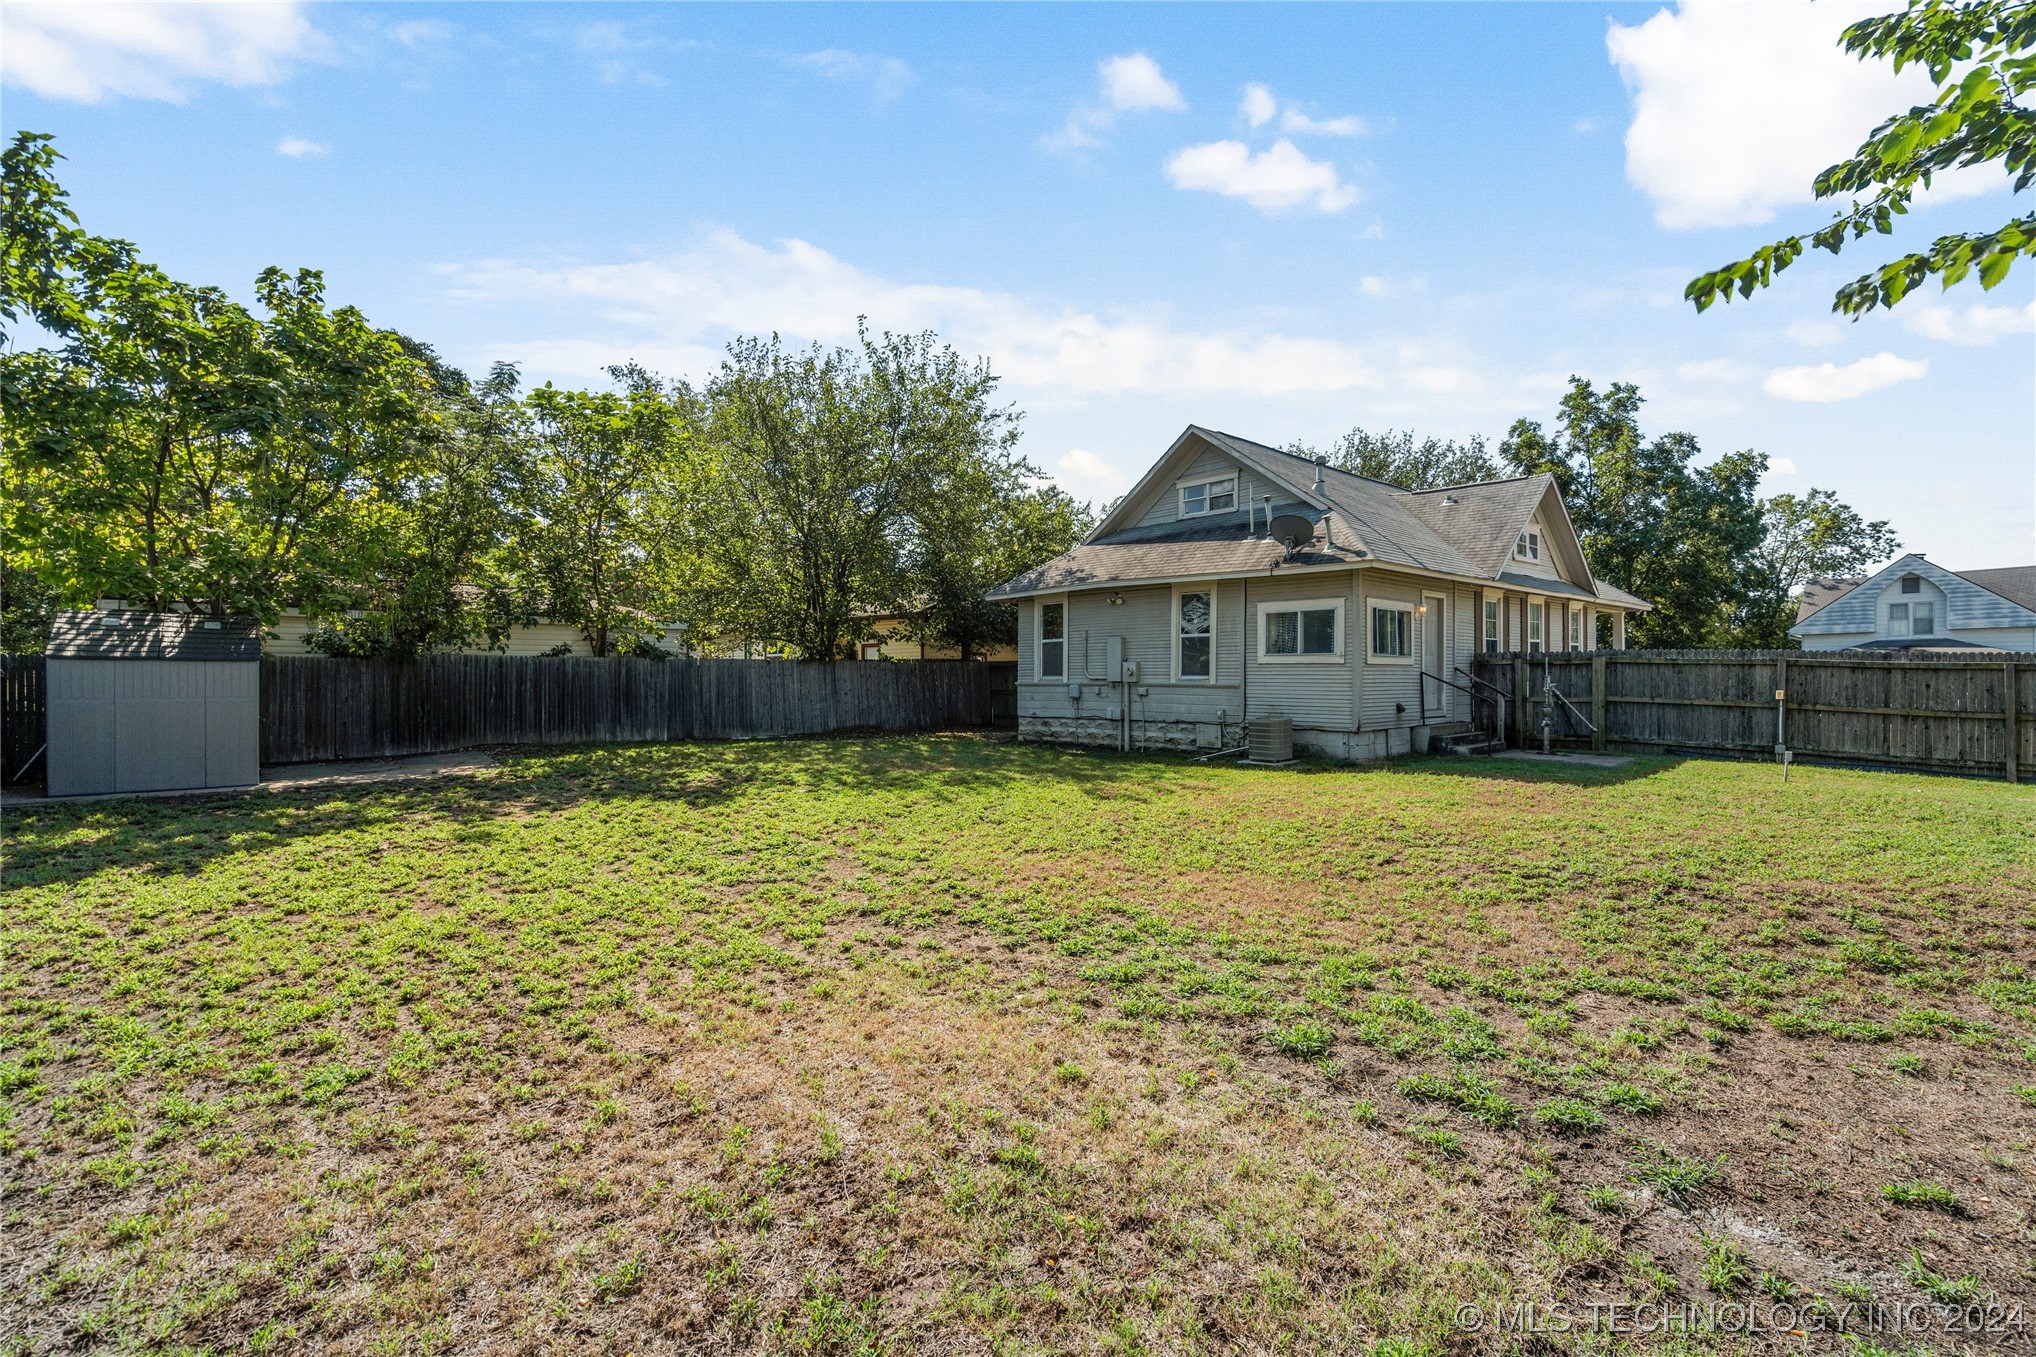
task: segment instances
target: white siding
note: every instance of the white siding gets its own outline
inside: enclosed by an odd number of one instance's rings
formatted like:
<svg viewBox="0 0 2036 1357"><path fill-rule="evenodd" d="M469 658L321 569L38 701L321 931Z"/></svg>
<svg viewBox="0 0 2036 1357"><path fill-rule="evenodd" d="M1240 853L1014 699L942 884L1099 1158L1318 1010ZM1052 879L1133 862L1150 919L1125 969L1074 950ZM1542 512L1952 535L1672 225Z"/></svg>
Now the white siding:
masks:
<svg viewBox="0 0 2036 1357"><path fill-rule="evenodd" d="M1423 587L1421 579L1368 569L1361 574L1362 607L1354 635L1360 644L1356 657L1359 663L1360 715L1363 730L1375 730L1423 724L1419 684L1422 631L1426 619L1415 618L1414 663L1367 662L1371 602L1391 604L1412 609L1420 606Z"/></svg>
<svg viewBox="0 0 2036 1357"><path fill-rule="evenodd" d="M1176 481L1193 481L1235 474L1238 482L1238 510L1244 510L1247 501L1256 506L1260 495L1273 494L1276 503L1292 498L1288 492L1274 487L1241 466L1234 459L1213 449L1206 449L1185 466L1179 474L1153 489L1154 498L1137 519L1136 526L1144 527L1174 522L1179 519L1179 499L1176 488Z"/></svg>
<svg viewBox="0 0 2036 1357"><path fill-rule="evenodd" d="M1362 636L1354 587L1355 571L1253 579L1248 582L1248 648L1246 658L1249 680L1249 714L1254 717L1290 717L1296 726L1347 732L1355 727L1356 672L1362 663ZM1264 605L1283 601L1339 598L1344 604L1343 654L1340 663L1262 663L1257 659L1258 616Z"/></svg>

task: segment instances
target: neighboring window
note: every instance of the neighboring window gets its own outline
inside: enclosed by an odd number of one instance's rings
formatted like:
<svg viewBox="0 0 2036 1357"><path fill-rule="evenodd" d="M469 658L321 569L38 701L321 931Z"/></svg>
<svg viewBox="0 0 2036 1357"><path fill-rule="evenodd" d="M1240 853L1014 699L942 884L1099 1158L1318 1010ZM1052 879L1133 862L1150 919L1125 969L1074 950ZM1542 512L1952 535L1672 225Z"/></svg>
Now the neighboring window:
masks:
<svg viewBox="0 0 2036 1357"><path fill-rule="evenodd" d="M1575 652L1584 650L1584 612L1581 605L1572 605L1569 610L1568 641L1570 650Z"/></svg>
<svg viewBox="0 0 2036 1357"><path fill-rule="evenodd" d="M1483 604L1483 623L1482 648L1487 653L1497 653L1501 650L1500 615L1500 603L1496 600L1486 600Z"/></svg>
<svg viewBox="0 0 2036 1357"><path fill-rule="evenodd" d="M1918 594L1920 590L1920 579L1912 575L1906 575L1900 581L1900 592L1904 594Z"/></svg>
<svg viewBox="0 0 2036 1357"><path fill-rule="evenodd" d="M1527 560L1539 560L1540 540L1538 532L1528 531L1520 533L1516 546L1516 557Z"/></svg>
<svg viewBox="0 0 2036 1357"><path fill-rule="evenodd" d="M1934 602L1918 602L1912 606L1913 635L1924 636L1934 634Z"/></svg>
<svg viewBox="0 0 2036 1357"><path fill-rule="evenodd" d="M866 661L882 659L882 642L862 642L861 647L861 659Z"/></svg>
<svg viewBox="0 0 2036 1357"><path fill-rule="evenodd" d="M1065 630L1066 603L1062 602L1041 603L1040 612L1040 637L1038 643L1039 677L1044 678L1064 678L1066 669L1065 660L1066 639Z"/></svg>
<svg viewBox="0 0 2036 1357"><path fill-rule="evenodd" d="M1910 605L1906 603L1895 603L1888 606L1888 633L1892 635L1908 634L1910 622Z"/></svg>
<svg viewBox="0 0 2036 1357"><path fill-rule="evenodd" d="M1234 477L1180 486L1181 512L1182 517L1233 510L1236 502L1236 482Z"/></svg>
<svg viewBox="0 0 2036 1357"><path fill-rule="evenodd" d="M1404 659L1412 656L1412 613L1410 608L1395 604L1375 604L1371 605L1371 658L1376 659Z"/></svg>
<svg viewBox="0 0 2036 1357"><path fill-rule="evenodd" d="M1213 595L1206 591L1194 591L1178 594L1178 677L1185 679L1206 679L1212 676Z"/></svg>
<svg viewBox="0 0 2036 1357"><path fill-rule="evenodd" d="M1527 639L1529 653L1537 653L1543 650L1544 605L1538 602L1529 602L1527 609Z"/></svg>
<svg viewBox="0 0 2036 1357"><path fill-rule="evenodd" d="M1286 605L1268 605L1261 611L1261 657L1274 660L1333 659L1340 655L1339 629L1341 604L1333 601L1311 601Z"/></svg>

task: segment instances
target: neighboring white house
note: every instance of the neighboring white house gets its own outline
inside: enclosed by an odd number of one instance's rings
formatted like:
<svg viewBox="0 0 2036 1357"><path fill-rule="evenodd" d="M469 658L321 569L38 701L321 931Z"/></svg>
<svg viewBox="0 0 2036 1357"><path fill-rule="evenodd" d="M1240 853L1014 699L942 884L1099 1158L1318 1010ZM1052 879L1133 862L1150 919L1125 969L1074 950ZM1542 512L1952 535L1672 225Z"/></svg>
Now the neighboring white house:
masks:
<svg viewBox="0 0 2036 1357"><path fill-rule="evenodd" d="M1862 581L1816 582L1814 590L1806 589L1797 622L1789 629L1806 650L1960 649L1973 648L2009 651L2036 651L2036 566L1957 572L1947 570L1912 552Z"/></svg>
<svg viewBox="0 0 2036 1357"><path fill-rule="evenodd" d="M1019 604L1019 720L1021 737L1113 744L1125 738L1148 747L1217 748L1248 718L1290 717L1296 746L1336 758L1363 759L1407 752L1415 727L1460 728L1473 718L1467 671L1474 652L1624 648L1626 617L1651 605L1591 577L1554 479L1545 475L1414 493L1233 436L1191 426L1082 544L990 594ZM1121 682L1123 661L1136 664L1135 678Z"/></svg>

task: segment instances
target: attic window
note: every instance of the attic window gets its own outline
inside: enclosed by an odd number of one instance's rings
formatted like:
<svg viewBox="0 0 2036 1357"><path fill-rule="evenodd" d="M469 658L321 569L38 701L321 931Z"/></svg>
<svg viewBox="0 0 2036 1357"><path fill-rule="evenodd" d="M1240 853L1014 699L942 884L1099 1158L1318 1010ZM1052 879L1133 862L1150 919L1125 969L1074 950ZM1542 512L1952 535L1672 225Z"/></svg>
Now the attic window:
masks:
<svg viewBox="0 0 2036 1357"><path fill-rule="evenodd" d="M1236 481L1235 476L1184 484L1179 487L1181 516L1186 517L1233 510L1236 502Z"/></svg>
<svg viewBox="0 0 2036 1357"><path fill-rule="evenodd" d="M1515 555L1517 559L1539 561L1541 540L1537 531L1525 531L1520 534L1516 546Z"/></svg>
<svg viewBox="0 0 2036 1357"><path fill-rule="evenodd" d="M1900 593L1905 594L1918 594L1920 590L1920 578L1914 575L1904 575L1900 581Z"/></svg>

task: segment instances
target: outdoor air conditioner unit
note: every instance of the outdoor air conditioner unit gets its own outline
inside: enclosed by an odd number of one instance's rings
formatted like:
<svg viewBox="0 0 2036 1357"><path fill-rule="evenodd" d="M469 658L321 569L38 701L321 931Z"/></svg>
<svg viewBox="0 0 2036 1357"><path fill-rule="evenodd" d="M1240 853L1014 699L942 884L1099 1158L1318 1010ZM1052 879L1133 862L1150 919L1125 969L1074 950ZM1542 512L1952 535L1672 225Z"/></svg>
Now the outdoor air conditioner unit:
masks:
<svg viewBox="0 0 2036 1357"><path fill-rule="evenodd" d="M1249 761L1256 763L1283 763L1293 760L1293 721L1289 718L1254 718L1248 722L1247 744Z"/></svg>

